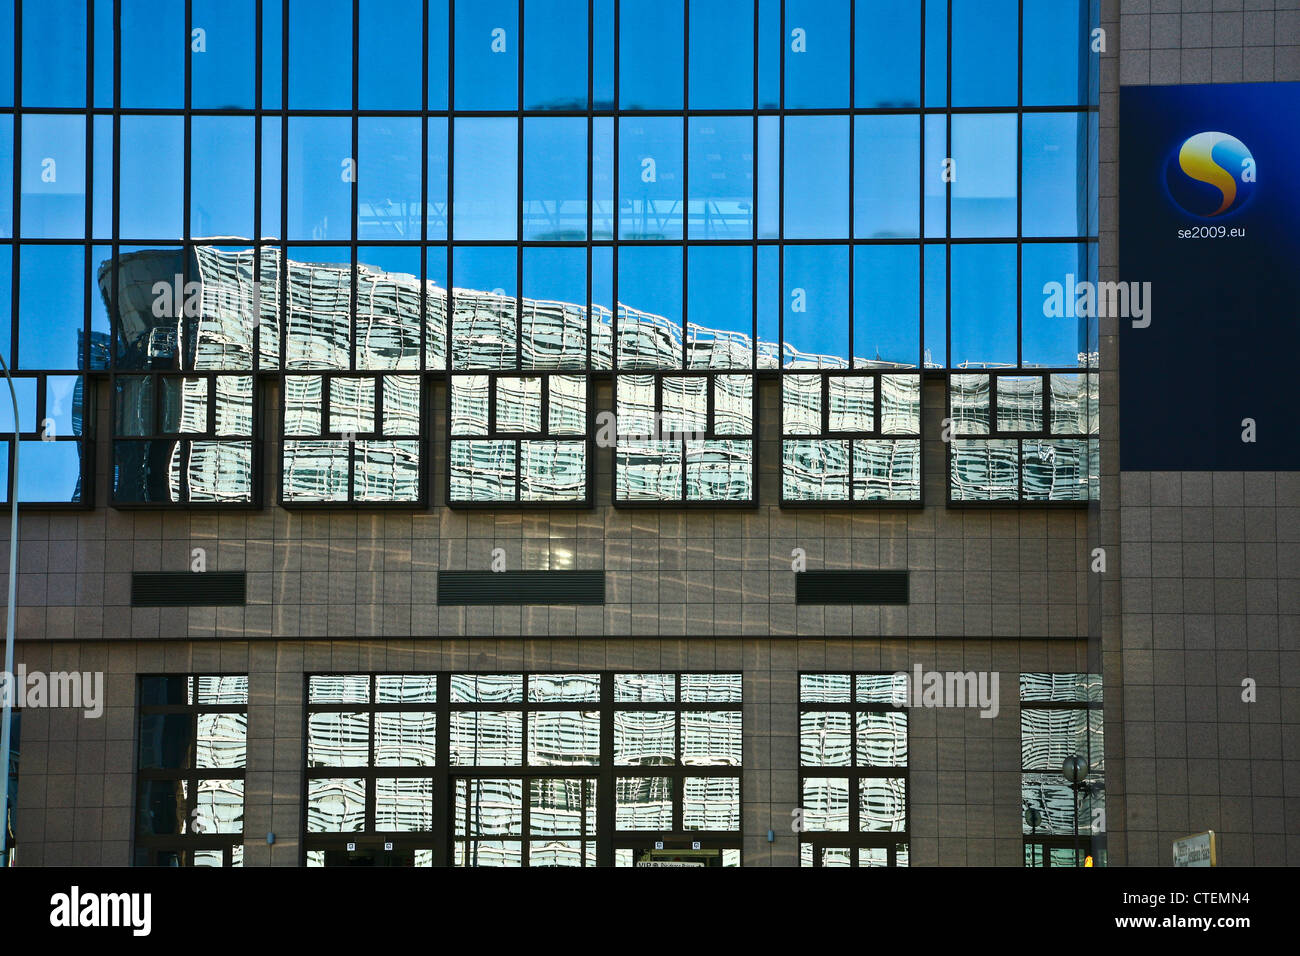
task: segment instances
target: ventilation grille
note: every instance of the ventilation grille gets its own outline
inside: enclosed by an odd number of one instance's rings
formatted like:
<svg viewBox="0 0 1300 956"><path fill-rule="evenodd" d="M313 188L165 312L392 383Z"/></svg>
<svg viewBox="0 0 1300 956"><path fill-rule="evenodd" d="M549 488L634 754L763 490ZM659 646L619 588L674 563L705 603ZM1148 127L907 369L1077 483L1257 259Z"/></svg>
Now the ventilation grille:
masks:
<svg viewBox="0 0 1300 956"><path fill-rule="evenodd" d="M796 603L815 605L900 605L909 603L909 571L805 571L796 574Z"/></svg>
<svg viewBox="0 0 1300 956"><path fill-rule="evenodd" d="M246 572L234 572L211 572L195 573L189 572L133 573L131 601L133 606L151 607L202 606L242 606L246 604Z"/></svg>
<svg viewBox="0 0 1300 956"><path fill-rule="evenodd" d="M436 602L441 605L604 605L604 571L439 571Z"/></svg>

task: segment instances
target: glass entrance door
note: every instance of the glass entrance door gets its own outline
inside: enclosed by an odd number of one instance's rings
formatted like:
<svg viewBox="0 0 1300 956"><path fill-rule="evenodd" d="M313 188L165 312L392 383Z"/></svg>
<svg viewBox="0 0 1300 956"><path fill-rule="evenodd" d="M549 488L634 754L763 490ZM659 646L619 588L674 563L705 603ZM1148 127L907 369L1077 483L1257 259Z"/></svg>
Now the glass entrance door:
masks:
<svg viewBox="0 0 1300 956"><path fill-rule="evenodd" d="M404 845L394 841L359 840L355 841L343 841L307 849L307 865L326 867L419 867L432 866L434 852L431 846Z"/></svg>
<svg viewBox="0 0 1300 956"><path fill-rule="evenodd" d="M631 841L619 841L615 849L615 865L629 867L740 867L740 848L717 841L699 841L676 839L655 840L652 836L649 840Z"/></svg>

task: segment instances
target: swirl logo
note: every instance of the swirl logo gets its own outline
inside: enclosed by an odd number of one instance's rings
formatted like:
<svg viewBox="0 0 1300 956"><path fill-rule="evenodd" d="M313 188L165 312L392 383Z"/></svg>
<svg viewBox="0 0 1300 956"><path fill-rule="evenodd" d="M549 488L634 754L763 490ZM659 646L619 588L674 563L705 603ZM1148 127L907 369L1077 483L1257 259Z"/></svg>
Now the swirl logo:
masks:
<svg viewBox="0 0 1300 956"><path fill-rule="evenodd" d="M1205 218L1213 218L1239 209L1249 201L1255 189L1256 175L1255 161L1249 149L1235 137L1219 131L1205 131L1189 137L1169 160L1166 171L1166 179L1171 197L1186 213Z"/></svg>

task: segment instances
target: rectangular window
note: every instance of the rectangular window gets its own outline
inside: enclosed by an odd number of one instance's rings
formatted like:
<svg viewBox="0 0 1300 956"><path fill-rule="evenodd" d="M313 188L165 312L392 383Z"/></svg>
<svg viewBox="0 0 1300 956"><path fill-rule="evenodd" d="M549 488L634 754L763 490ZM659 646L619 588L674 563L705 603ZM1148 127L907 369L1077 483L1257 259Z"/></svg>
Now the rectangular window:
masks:
<svg viewBox="0 0 1300 956"><path fill-rule="evenodd" d="M589 402L587 375L485 373L452 375L450 381L449 502L453 504L534 503L584 503L589 500L588 461Z"/></svg>
<svg viewBox="0 0 1300 956"><path fill-rule="evenodd" d="M921 375L856 371L851 373L787 372L782 377L782 501L786 504L833 501L919 503L921 499Z"/></svg>
<svg viewBox="0 0 1300 956"><path fill-rule="evenodd" d="M1024 866L1082 866L1086 856L1093 855L1092 840L1105 834L1105 804L1102 683L1100 674L1074 673L1025 673L1020 675L1020 708ZM1072 785L1063 772L1067 760L1078 757L1082 774ZM1099 864L1105 865L1103 848Z"/></svg>
<svg viewBox="0 0 1300 956"><path fill-rule="evenodd" d="M615 500L620 503L719 502L750 503L754 498L754 453L755 387L753 374L702 373L698 374L618 374L615 381L617 445L615 456Z"/></svg>
<svg viewBox="0 0 1300 956"><path fill-rule="evenodd" d="M304 854L307 865L587 866L688 860L695 865L740 865L741 675L710 673L444 673L308 675L307 688Z"/></svg>
<svg viewBox="0 0 1300 956"><path fill-rule="evenodd" d="M993 373L951 373L948 390L952 435L949 444L950 502L1085 502L1096 497L1099 407L1096 374L1075 372L1021 374L1013 371Z"/></svg>
<svg viewBox="0 0 1300 956"><path fill-rule="evenodd" d="M144 676L139 680L138 756L135 849L135 866L241 866L243 861L244 804L247 739L248 676L244 675L198 675L194 676Z"/></svg>
<svg viewBox="0 0 1300 956"><path fill-rule="evenodd" d="M287 374L283 379L283 455L280 502L285 505L323 503L365 502L373 504L419 503L421 495L421 388L419 375L360 375L334 373L326 374Z"/></svg>
<svg viewBox="0 0 1300 956"><path fill-rule="evenodd" d="M799 709L800 719L800 866L908 866L908 723L906 674L841 674L807 673L800 675Z"/></svg>

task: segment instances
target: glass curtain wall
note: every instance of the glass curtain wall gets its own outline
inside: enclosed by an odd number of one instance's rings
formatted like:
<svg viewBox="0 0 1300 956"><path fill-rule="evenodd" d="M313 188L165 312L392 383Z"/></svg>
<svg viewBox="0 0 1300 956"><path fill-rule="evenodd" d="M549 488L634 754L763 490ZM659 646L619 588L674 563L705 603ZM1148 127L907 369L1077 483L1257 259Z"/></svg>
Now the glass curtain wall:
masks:
<svg viewBox="0 0 1300 956"><path fill-rule="evenodd" d="M94 379L112 379L111 501L120 505L257 506L264 393L281 432L278 499L286 505L423 507L436 479L453 506L589 506L598 448L613 456L611 496L620 505L754 504L758 377L779 380L781 503L912 505L921 501L921 379L929 373L948 382L949 502L1078 502L1096 494L1096 303L1080 291L1097 276L1097 55L1090 50L1097 0L189 0L0 0L0 46L20 67L0 88L0 162L15 173L0 202L0 306L11 320L6 359L18 370L23 498L87 504ZM591 410L591 376L611 377L616 425L599 430ZM446 461L430 463L430 403L446 402Z"/></svg>

